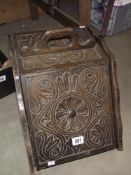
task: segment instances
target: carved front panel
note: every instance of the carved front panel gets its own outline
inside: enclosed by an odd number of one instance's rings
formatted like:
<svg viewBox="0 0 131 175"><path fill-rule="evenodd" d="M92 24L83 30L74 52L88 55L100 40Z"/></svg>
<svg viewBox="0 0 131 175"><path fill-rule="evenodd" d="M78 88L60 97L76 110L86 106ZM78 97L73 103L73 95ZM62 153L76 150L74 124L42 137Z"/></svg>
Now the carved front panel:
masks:
<svg viewBox="0 0 131 175"><path fill-rule="evenodd" d="M45 168L48 167L48 162L53 160L57 164L75 159L77 159L77 156L81 157L88 156L109 148L113 148L114 144L114 129L112 123L112 111L109 81L108 73L108 69L106 65L99 65L88 68L87 66L82 66L71 68L67 68L63 70L56 71L45 73L40 73L30 77L25 77L25 85L23 84L23 88L25 87L24 96L27 113L27 119L29 124L29 128L32 145L37 169ZM84 137L84 143L76 146L72 146L72 138L82 136Z"/></svg>

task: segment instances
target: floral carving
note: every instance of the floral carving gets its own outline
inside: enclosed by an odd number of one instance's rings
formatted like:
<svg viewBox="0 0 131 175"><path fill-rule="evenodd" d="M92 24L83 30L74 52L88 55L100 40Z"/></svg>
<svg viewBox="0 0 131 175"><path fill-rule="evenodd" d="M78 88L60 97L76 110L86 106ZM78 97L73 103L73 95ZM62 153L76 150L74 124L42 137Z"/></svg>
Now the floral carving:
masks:
<svg viewBox="0 0 131 175"><path fill-rule="evenodd" d="M50 133L44 132L46 133L38 133L36 137L37 139L36 138L38 149L38 155L39 159L41 162L45 161L49 160L48 161L57 159L61 157L65 151L64 145L65 143L64 137L62 137L59 133L59 135L54 133Z"/></svg>
<svg viewBox="0 0 131 175"><path fill-rule="evenodd" d="M59 76L57 79L58 88L61 94L62 93L67 93L71 91L73 92L77 91L79 87L78 88L79 84L78 86L79 80L79 76L77 74L71 75L71 73L69 72L67 72L62 75L64 76Z"/></svg>
<svg viewBox="0 0 131 175"><path fill-rule="evenodd" d="M65 96L62 100L61 99L58 103L56 107L55 114L55 121L57 124L58 128L59 128L66 133L75 133L79 131L84 128L84 127L89 119L89 109L88 105L81 97L73 95L69 96Z"/></svg>

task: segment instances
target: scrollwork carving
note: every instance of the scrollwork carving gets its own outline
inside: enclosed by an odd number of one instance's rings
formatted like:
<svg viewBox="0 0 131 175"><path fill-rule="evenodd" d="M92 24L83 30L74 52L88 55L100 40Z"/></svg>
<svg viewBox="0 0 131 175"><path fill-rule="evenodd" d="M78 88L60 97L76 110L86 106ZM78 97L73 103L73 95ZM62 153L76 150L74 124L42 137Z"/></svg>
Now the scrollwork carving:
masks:
<svg viewBox="0 0 131 175"><path fill-rule="evenodd" d="M65 141L64 137L59 134L53 133L46 132L42 133L38 133L36 136L37 148L38 151L39 149L39 151L38 155L41 162L45 161L49 161L61 158L66 150L65 149Z"/></svg>
<svg viewBox="0 0 131 175"><path fill-rule="evenodd" d="M46 68L50 66L54 66L62 64L72 63L84 61L89 60L99 59L103 57L101 55L97 50L97 48L90 48L89 50L85 49L70 51L61 53L47 54L42 55L30 56L30 58L26 57L21 57L22 66L24 70L34 69L41 68Z"/></svg>
<svg viewBox="0 0 131 175"><path fill-rule="evenodd" d="M49 160L53 160L60 159L76 154L76 152L89 151L109 145L113 143L113 138L111 137L112 129L112 120L110 110L111 106L110 105L108 90L109 92L108 85L107 74L105 70L105 66L100 66L98 67L84 68L76 70L74 69L62 72L52 72L48 73L48 77L46 74L33 77L29 79L27 89L28 93L28 100L30 107L30 112L33 124L33 129L35 136L35 147L37 154L38 161L40 165L44 165ZM70 142L71 138L83 134L85 142L83 147L72 148Z"/></svg>
<svg viewBox="0 0 131 175"><path fill-rule="evenodd" d="M90 146L94 148L98 148L106 144L108 144L108 142L111 136L111 120L109 116L105 116L99 120L97 121L99 122L94 123L94 122L91 124L87 130L86 135L87 133L86 137L88 138L87 141Z"/></svg>

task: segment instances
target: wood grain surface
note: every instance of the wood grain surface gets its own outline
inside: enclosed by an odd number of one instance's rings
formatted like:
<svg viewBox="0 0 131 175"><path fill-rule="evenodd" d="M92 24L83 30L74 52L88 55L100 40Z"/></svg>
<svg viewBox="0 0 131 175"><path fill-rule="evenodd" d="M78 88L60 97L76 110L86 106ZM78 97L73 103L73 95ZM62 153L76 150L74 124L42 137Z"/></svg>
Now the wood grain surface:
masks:
<svg viewBox="0 0 131 175"><path fill-rule="evenodd" d="M0 3L0 24L16 21L21 20L27 18L31 17L30 16L30 12L28 2L28 0L1 0ZM42 13L39 9L39 13L42 14L43 12Z"/></svg>

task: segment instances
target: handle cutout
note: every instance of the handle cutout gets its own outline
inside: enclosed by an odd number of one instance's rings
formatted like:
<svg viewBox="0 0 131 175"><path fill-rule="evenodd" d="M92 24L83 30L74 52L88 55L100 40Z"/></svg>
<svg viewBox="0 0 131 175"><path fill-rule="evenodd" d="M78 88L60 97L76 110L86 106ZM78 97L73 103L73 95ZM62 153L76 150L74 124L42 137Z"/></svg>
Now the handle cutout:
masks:
<svg viewBox="0 0 131 175"><path fill-rule="evenodd" d="M56 38L48 40L47 45L48 48L51 49L65 48L72 47L73 43L72 45L72 38L70 37L57 37L59 38L55 39Z"/></svg>

